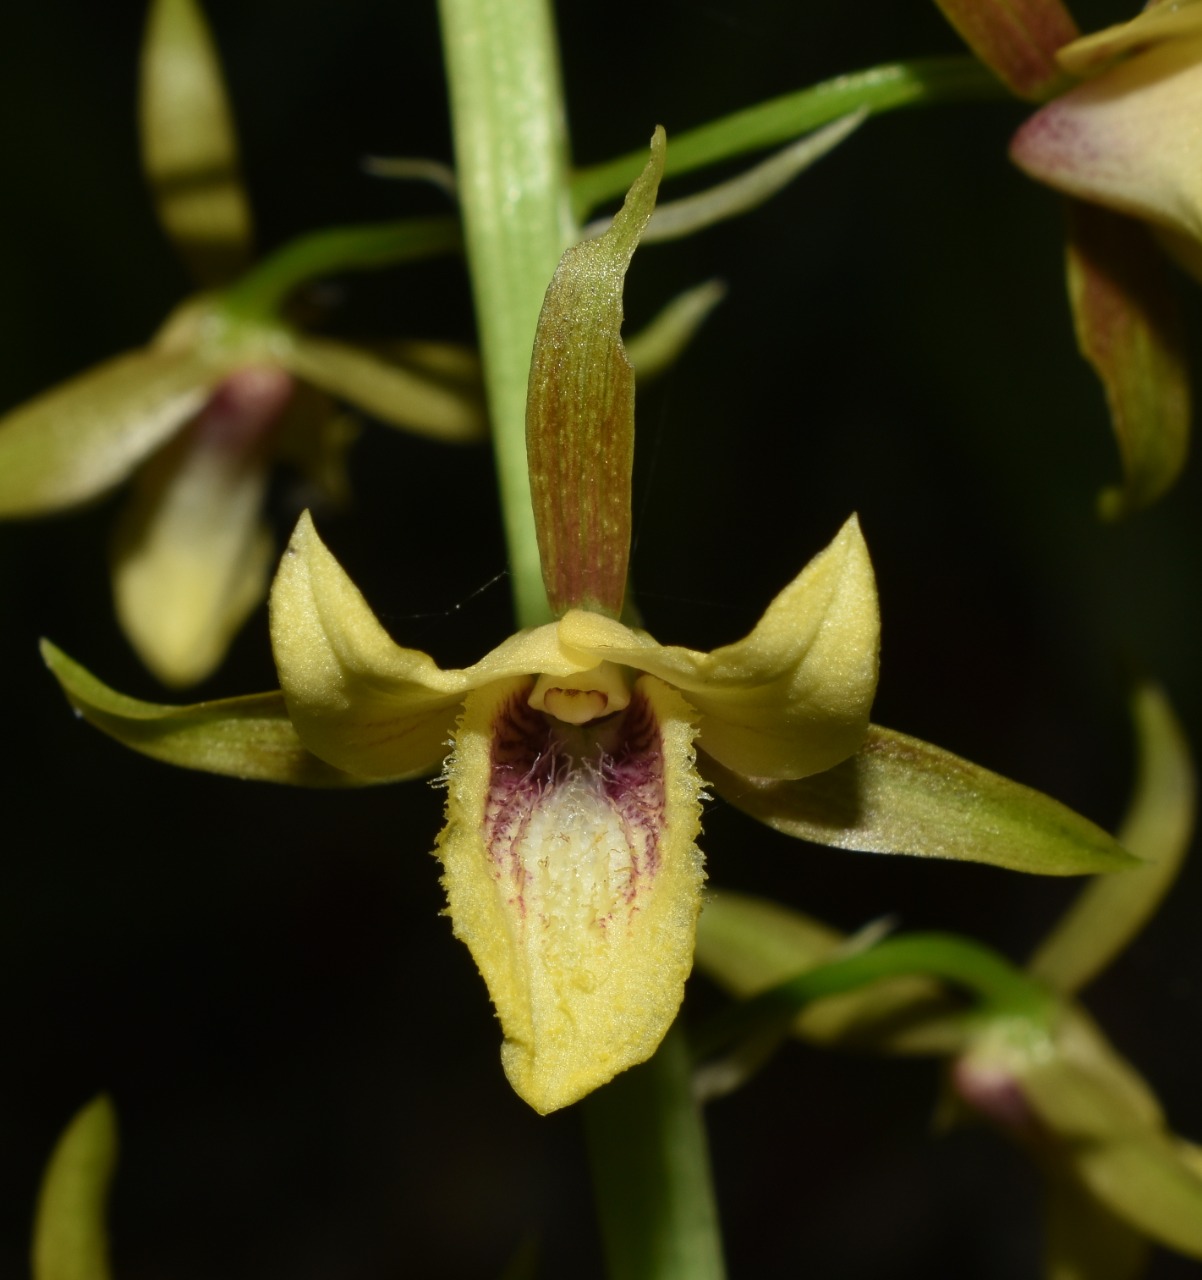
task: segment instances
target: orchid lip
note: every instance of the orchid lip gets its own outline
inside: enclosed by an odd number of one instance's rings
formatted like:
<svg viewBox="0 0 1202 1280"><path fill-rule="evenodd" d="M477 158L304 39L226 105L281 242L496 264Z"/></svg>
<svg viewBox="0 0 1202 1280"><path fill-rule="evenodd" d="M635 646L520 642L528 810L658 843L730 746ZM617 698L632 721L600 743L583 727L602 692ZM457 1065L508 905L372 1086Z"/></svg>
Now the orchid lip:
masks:
<svg viewBox="0 0 1202 1280"><path fill-rule="evenodd" d="M690 966L703 871L695 840L701 825L692 710L678 692L654 677L642 676L624 693L626 707L578 726L531 706L534 676L485 685L468 695L447 769L447 823L438 847L455 934L467 943L488 984L505 1034L501 1062L519 1095L543 1114L566 1105L653 1053L679 1007ZM595 672L563 679L565 687L596 685Z"/></svg>

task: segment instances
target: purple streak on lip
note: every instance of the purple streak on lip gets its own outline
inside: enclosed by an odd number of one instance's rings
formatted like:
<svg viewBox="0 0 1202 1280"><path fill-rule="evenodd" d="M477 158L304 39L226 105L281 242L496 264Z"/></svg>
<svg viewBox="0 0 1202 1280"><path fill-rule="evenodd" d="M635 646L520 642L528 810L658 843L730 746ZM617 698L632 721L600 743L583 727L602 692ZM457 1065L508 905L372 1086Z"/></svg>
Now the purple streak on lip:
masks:
<svg viewBox="0 0 1202 1280"><path fill-rule="evenodd" d="M493 725L490 784L483 817L484 837L496 881L508 881L511 903L525 920L527 871L522 859L523 846L532 816L554 791L575 774L586 773L596 780L598 803L608 802L621 823L631 858L630 876L620 895L634 912L641 878L654 876L660 864L660 839L666 807L662 736L649 700L636 688L627 709L603 720L576 729L528 706L528 689L515 694L499 709ZM609 918L597 921L604 927Z"/></svg>
<svg viewBox="0 0 1202 1280"><path fill-rule="evenodd" d="M640 830L646 839L643 863L635 856L631 892L639 874L654 876L660 864L659 836L664 824L665 802L662 736L648 699L637 688L629 706L622 715L621 745L613 754L602 756L600 770L606 796L621 815L624 828L629 832ZM632 854L637 843L631 838Z"/></svg>

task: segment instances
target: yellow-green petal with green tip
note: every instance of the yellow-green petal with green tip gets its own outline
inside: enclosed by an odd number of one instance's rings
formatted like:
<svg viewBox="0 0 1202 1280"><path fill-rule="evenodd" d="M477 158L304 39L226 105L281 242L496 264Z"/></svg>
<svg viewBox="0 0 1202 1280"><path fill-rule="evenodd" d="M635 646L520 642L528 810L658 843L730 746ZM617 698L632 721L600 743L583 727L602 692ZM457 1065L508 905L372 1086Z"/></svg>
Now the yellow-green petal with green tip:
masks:
<svg viewBox="0 0 1202 1280"><path fill-rule="evenodd" d="M50 513L86 502L116 486L201 409L229 366L190 350L153 348L119 356L33 399L0 418L0 517L32 516Z"/></svg>
<svg viewBox="0 0 1202 1280"><path fill-rule="evenodd" d="M109 1280L110 1274L106 1207L110 1183L116 1163L118 1139L115 1114L108 1098L101 1095L78 1112L57 1142L44 1174L37 1205L31 1257L33 1280Z"/></svg>
<svg viewBox="0 0 1202 1280"><path fill-rule="evenodd" d="M1125 871L1141 864L1102 829L1053 799L922 741L873 725L856 755L826 772L791 781L742 776L712 760L701 761L707 779L729 803L785 834L829 846L876 853L894 853L980 862L1036 874L1069 875Z"/></svg>
<svg viewBox="0 0 1202 1280"><path fill-rule="evenodd" d="M1099 878L1088 885L1034 954L1028 966L1030 973L1063 994L1075 993L1107 966L1141 931L1176 878L1192 837L1196 804L1196 782L1187 741L1164 693L1156 685L1144 684L1131 697L1138 752L1138 770L1135 791L1118 835L1119 842L1146 864L1119 876Z"/></svg>
<svg viewBox="0 0 1202 1280"><path fill-rule="evenodd" d="M277 351L278 359L293 373L329 393L391 425L419 434L454 443L478 441L486 437L486 421L480 399L473 391L454 386L448 381L383 359L364 349L323 338L314 338L295 331L280 340Z"/></svg>
<svg viewBox="0 0 1202 1280"><path fill-rule="evenodd" d="M541 1114L568 1105L653 1053L676 1015L691 962L703 872L695 840L700 828L700 784L694 763L692 711L680 696L651 677L637 681L622 720L622 753L607 765L556 754L556 730L527 704L532 684L528 677L496 682L469 695L447 767L447 824L438 846L455 934L467 944L487 984L505 1035L502 1063L514 1090Z"/></svg>
<svg viewBox="0 0 1202 1280"><path fill-rule="evenodd" d="M251 214L239 174L237 142L217 52L201 8L195 0L153 0L148 18L141 59L140 126L143 163L161 224L201 285L217 285L225 282L247 265L251 239Z"/></svg>
<svg viewBox="0 0 1202 1280"><path fill-rule="evenodd" d="M665 645L593 614L568 615L561 623L561 637L567 646L586 648L599 658L645 671L680 689L700 714L698 745L707 755L733 772L765 778L798 778L827 769L854 753L864 736L878 677L879 617L873 571L857 520L853 516L830 544L771 603L748 637L707 654Z"/></svg>
<svg viewBox="0 0 1202 1280"><path fill-rule="evenodd" d="M128 747L163 763L232 777L320 788L365 785L365 780L335 769L306 750L289 720L283 696L277 692L178 706L149 703L115 692L47 640L41 643L42 656L77 713L98 729Z"/></svg>
<svg viewBox="0 0 1202 1280"><path fill-rule="evenodd" d="M491 682L540 673L566 676L590 669L598 661L586 653L570 654L560 645L554 624L513 635L471 668L443 671L427 653L398 646L386 632L356 587L321 541L307 512L298 524L278 570L271 594L272 649L294 724L309 748L338 767L373 777L410 777L435 769L446 754L458 706L467 692Z"/></svg>

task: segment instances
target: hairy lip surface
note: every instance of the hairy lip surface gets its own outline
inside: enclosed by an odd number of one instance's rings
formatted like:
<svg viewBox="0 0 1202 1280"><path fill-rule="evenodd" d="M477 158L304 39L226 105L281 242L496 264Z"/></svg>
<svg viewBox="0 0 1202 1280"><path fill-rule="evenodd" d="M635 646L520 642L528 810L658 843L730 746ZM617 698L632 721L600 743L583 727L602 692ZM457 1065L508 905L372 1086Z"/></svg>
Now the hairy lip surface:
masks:
<svg viewBox="0 0 1202 1280"><path fill-rule="evenodd" d="M665 804L662 741L646 696L636 695L626 709L604 722L576 728L529 707L520 694L510 698L497 714L491 752L489 792L485 807L485 844L496 875L507 882L509 900L524 920L552 930L557 924L606 930L638 907L639 887L658 870Z"/></svg>

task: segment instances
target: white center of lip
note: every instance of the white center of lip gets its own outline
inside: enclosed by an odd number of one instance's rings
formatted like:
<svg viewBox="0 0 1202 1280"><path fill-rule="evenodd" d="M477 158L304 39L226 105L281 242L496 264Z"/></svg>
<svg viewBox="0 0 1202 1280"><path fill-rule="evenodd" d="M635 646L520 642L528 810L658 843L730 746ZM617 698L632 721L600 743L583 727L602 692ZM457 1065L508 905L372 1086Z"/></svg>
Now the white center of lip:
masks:
<svg viewBox="0 0 1202 1280"><path fill-rule="evenodd" d="M630 831L615 803L605 794L599 776L586 768L576 768L563 782L553 785L533 809L518 848L524 874L526 900L541 928L545 959L580 989L590 990L605 976L609 963L605 933L607 925L628 913L638 849L631 839L644 833Z"/></svg>

